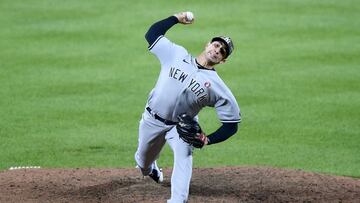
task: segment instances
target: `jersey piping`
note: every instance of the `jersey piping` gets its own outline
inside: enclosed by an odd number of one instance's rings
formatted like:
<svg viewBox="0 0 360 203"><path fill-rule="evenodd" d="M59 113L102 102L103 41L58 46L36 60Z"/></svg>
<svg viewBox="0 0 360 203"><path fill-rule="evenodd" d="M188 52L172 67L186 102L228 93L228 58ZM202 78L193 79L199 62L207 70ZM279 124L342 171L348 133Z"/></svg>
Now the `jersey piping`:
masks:
<svg viewBox="0 0 360 203"><path fill-rule="evenodd" d="M163 36L164 35L160 35L154 42L154 43L149 46L148 49L151 50L156 44Z"/></svg>

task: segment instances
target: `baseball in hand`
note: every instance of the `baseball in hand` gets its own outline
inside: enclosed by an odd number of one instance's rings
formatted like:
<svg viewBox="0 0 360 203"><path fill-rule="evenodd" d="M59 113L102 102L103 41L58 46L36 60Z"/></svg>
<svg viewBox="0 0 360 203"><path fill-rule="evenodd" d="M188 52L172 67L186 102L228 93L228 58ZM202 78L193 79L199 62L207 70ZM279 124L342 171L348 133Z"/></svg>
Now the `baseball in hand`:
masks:
<svg viewBox="0 0 360 203"><path fill-rule="evenodd" d="M192 12L188 11L187 13L186 11L186 17L185 15L186 18L187 23L188 22L192 22L194 18L194 16Z"/></svg>

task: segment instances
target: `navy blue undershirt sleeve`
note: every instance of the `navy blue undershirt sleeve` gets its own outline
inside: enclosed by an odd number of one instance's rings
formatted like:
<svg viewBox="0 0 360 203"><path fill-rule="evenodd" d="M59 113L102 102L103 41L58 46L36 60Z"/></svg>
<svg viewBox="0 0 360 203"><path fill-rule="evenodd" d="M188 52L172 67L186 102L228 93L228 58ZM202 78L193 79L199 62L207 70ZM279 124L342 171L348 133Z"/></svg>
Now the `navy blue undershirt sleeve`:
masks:
<svg viewBox="0 0 360 203"><path fill-rule="evenodd" d="M209 135L208 136L208 141L209 141L208 145L209 145L225 141L227 139L236 133L238 129L238 123L223 123L221 127L213 133Z"/></svg>
<svg viewBox="0 0 360 203"><path fill-rule="evenodd" d="M176 16L171 16L167 18L157 22L152 25L149 29L145 35L145 37L146 39L149 44L149 46L153 44L159 36L164 35L171 27L179 22Z"/></svg>

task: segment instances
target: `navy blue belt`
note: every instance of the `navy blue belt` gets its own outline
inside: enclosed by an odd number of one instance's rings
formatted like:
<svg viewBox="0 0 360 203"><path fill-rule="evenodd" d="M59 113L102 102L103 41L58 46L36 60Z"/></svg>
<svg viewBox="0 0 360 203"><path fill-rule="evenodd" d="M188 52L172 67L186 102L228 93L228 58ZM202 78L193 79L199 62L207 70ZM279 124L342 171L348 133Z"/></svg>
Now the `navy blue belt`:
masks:
<svg viewBox="0 0 360 203"><path fill-rule="evenodd" d="M146 110L156 118L154 119L156 119L162 122L167 125L176 125L177 123L170 120L167 120L162 118L156 114L152 112L151 108L150 107L146 107Z"/></svg>

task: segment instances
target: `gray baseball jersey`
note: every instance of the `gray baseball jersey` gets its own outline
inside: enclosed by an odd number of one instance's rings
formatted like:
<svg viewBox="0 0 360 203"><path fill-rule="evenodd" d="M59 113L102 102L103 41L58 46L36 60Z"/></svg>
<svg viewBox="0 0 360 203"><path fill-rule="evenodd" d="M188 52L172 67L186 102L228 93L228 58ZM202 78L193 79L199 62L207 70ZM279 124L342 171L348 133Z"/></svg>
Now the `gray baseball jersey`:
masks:
<svg viewBox="0 0 360 203"><path fill-rule="evenodd" d="M155 87L151 92L148 99L148 105L154 113L167 120L177 121L177 116L183 113L186 113L191 116L195 117L203 107L208 106L215 108L219 119L222 123L231 122L240 122L240 109L235 98L230 90L218 75L215 70L203 69L199 68L194 57L189 54L185 48L173 43L164 36L159 36L157 40L149 47L150 51L157 56L161 64L161 71Z"/></svg>

